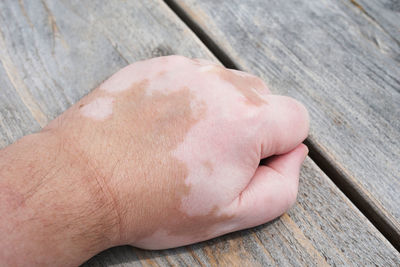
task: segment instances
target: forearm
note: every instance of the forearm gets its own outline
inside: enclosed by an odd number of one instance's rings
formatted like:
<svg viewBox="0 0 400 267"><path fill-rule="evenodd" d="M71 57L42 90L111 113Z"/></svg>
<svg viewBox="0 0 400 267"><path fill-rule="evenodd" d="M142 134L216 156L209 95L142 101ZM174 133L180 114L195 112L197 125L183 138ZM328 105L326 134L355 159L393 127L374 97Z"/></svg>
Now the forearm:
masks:
<svg viewBox="0 0 400 267"><path fill-rule="evenodd" d="M0 262L10 265L24 265L28 264L47 265L78 265L93 255L113 244L114 231L117 221L112 219L113 208L100 186L97 179L89 169L68 154L60 141L51 134L44 132L24 137L14 144L0 151Z"/></svg>

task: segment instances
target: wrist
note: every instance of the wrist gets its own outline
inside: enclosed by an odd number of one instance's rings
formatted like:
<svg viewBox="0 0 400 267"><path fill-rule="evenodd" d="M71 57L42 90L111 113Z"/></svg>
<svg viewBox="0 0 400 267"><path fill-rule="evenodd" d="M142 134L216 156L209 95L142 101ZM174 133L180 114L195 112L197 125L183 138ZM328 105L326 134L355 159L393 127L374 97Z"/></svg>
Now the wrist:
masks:
<svg viewBox="0 0 400 267"><path fill-rule="evenodd" d="M0 245L0 260L13 264L24 263L71 265L79 264L91 256L115 244L118 233L118 221L111 200L104 192L104 187L101 183L101 179L91 170L79 156L79 152L74 151L72 147L62 141L50 131L40 133L27 136L0 152L0 235L5 236Z"/></svg>

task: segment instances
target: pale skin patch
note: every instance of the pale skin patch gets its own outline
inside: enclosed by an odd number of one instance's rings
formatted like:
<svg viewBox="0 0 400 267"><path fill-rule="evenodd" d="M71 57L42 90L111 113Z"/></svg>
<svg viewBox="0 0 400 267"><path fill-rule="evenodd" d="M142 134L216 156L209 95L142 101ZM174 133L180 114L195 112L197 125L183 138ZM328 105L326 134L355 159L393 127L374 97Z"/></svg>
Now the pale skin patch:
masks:
<svg viewBox="0 0 400 267"><path fill-rule="evenodd" d="M267 92L266 86L255 76L247 75L239 75L234 71L215 65L201 65L185 77L188 79L189 87L195 91L200 91L208 98L204 99L208 107L206 116L190 129L185 140L176 150L174 155L187 164L189 173L185 183L191 187L190 193L182 199L181 209L190 216L198 216L207 214L216 207L222 208L230 203L245 186L252 173L243 176L243 169L248 168L249 162L258 162L259 160L252 157L247 160L232 157L235 153L229 154L225 151L232 151L231 144L239 137L244 137L242 143L243 147L239 150L247 151L250 144L244 140L253 140L245 136L251 136L254 131L254 127L260 119L259 107L266 103L263 96L255 92L246 92L253 90L249 85L255 86L260 90ZM211 172L207 165L201 163L207 161L220 162ZM238 129L237 125L229 122L239 120L244 121L248 120L247 125ZM225 194L221 194L221 188L225 188Z"/></svg>
<svg viewBox="0 0 400 267"><path fill-rule="evenodd" d="M210 65L221 66L220 64L212 61L200 58L196 58L192 60L195 64L202 65L208 65L206 66Z"/></svg>
<svg viewBox="0 0 400 267"><path fill-rule="evenodd" d="M199 68L199 72L206 72L215 71L215 70L217 67L218 66L210 65L205 65L207 66L203 66Z"/></svg>
<svg viewBox="0 0 400 267"><path fill-rule="evenodd" d="M167 66L162 65L158 68L154 68L154 63L152 62L156 59L150 59L152 60L140 61L135 63L127 66L122 69L113 75L103 83L99 87L99 89L113 94L122 92L131 88L132 84L141 82L144 79L152 79L158 73L165 71ZM167 61L166 57L162 60Z"/></svg>
<svg viewBox="0 0 400 267"><path fill-rule="evenodd" d="M81 114L86 117L89 118L96 120L103 120L107 118L112 115L114 98L112 97L98 97L89 103L85 105L81 103L80 110Z"/></svg>
<svg viewBox="0 0 400 267"><path fill-rule="evenodd" d="M264 98L264 95L269 94L269 91L263 81L257 77L238 70L228 70L220 66L211 64L213 65L206 65L202 66L197 70L200 72L215 73L220 78L225 81L229 83L241 93L245 98L247 103L252 105L259 106L267 103Z"/></svg>
<svg viewBox="0 0 400 267"><path fill-rule="evenodd" d="M249 104L257 106L260 106L267 103L265 99L262 97L261 92L264 91L265 93L265 86L261 80L257 78L257 79L253 77L244 75L238 75L233 71L220 71L219 69L218 73L220 78L232 84L235 88L241 92L246 99Z"/></svg>

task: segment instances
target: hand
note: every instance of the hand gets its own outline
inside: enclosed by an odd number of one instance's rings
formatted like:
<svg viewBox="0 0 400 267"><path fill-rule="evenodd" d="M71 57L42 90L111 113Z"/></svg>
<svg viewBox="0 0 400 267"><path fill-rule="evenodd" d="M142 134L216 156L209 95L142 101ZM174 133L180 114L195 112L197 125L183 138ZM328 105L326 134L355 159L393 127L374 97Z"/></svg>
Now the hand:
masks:
<svg viewBox="0 0 400 267"><path fill-rule="evenodd" d="M135 63L118 72L47 127L72 147L94 171L93 176L100 180L103 190L114 206L119 228L118 244L126 244L151 249L160 249L184 245L214 237L229 232L258 225L266 222L282 214L295 202L298 185L299 169L307 153L307 148L301 144L308 134L308 115L306 109L296 101L288 97L271 95L264 83L257 77L239 71L231 70L204 60L192 60L178 56L169 56ZM273 156L266 166L259 166L260 159Z"/></svg>
<svg viewBox="0 0 400 267"><path fill-rule="evenodd" d="M204 60L192 60L177 55L138 62L122 69L48 125L41 133L25 137L0 152L0 198L3 197L0 207L0 234L9 233L7 240L0 244L0 259L5 258L8 263L77 264L108 247L124 244L150 249L160 249L184 245L204 240L230 232L264 223L282 214L295 202L298 186L299 169L307 153L307 148L301 144L308 134L309 115L303 105L288 97L272 95L260 78L239 71L231 70ZM268 158L265 165L259 166L260 159Z"/></svg>

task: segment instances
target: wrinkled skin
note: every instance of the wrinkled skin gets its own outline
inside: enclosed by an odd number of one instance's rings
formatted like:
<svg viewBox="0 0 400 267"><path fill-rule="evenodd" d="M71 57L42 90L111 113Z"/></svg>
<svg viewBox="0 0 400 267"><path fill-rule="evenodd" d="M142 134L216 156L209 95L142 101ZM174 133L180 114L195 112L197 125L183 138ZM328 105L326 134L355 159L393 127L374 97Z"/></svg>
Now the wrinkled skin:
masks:
<svg viewBox="0 0 400 267"><path fill-rule="evenodd" d="M135 63L121 70L51 123L45 129L61 140L66 151L91 171L91 179L96 179L101 192L113 208L109 215L113 221L111 245L127 244L150 249L159 249L179 246L204 240L229 232L262 224L279 216L295 202L298 186L299 169L308 151L301 143L308 134L308 113L302 104L288 97L273 95L259 78L243 72L231 70L204 60L193 60L178 56L168 56ZM266 166L259 166L260 159L269 158Z"/></svg>

